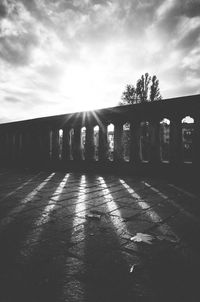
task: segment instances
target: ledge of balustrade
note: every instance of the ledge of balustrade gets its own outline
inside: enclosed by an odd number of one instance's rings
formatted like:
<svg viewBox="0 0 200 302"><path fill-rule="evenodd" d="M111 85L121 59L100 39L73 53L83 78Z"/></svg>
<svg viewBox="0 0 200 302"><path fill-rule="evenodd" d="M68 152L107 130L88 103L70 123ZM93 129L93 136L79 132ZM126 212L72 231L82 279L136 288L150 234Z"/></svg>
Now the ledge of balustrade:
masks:
<svg viewBox="0 0 200 302"><path fill-rule="evenodd" d="M190 96L164 100L157 102L146 103L108 108L92 111L72 113L29 120L0 124L0 166L34 167L88 171L96 171L100 170L114 172L146 173L150 172L167 173L193 173L199 170L200 162L200 95Z"/></svg>

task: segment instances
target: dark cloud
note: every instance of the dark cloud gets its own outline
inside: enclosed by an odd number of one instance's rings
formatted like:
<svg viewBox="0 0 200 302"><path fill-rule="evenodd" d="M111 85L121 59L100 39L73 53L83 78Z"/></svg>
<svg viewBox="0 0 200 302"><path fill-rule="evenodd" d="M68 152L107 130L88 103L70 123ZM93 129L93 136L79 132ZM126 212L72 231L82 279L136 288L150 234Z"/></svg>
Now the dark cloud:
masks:
<svg viewBox="0 0 200 302"><path fill-rule="evenodd" d="M182 10L183 14L184 14L189 17L191 17L200 16L200 4L199 0L189 0L184 3L184 2L183 0L182 6Z"/></svg>
<svg viewBox="0 0 200 302"><path fill-rule="evenodd" d="M193 30L192 30L185 36L183 38L177 45L178 48L182 50L186 51L198 46L199 41L198 40L200 36L200 24L198 27Z"/></svg>
<svg viewBox="0 0 200 302"><path fill-rule="evenodd" d="M45 8L48 8L48 4L45 6L37 5L35 1L36 0L19 0L29 12L32 16L33 17L39 22L46 24L48 26L52 25L52 23ZM60 0L56 0L58 1Z"/></svg>
<svg viewBox="0 0 200 302"><path fill-rule="evenodd" d="M166 31L171 32L172 29L176 29L176 27L180 20L180 18L185 16L189 18L192 18L200 15L200 4L199 0L197 1L193 0L189 1L185 0L186 1L179 0L177 0L171 3L174 4L168 9L166 11L162 17L160 24Z"/></svg>
<svg viewBox="0 0 200 302"><path fill-rule="evenodd" d="M126 16L128 25L132 23L136 25L137 25L138 30L141 26L141 29L146 28L146 26L151 24L154 20L156 12L158 8L164 1L165 0L157 0L149 1L145 0L147 1L129 1L130 5L129 6L128 13ZM123 5L122 3L122 7L123 9Z"/></svg>
<svg viewBox="0 0 200 302"><path fill-rule="evenodd" d="M6 101L10 103L16 103L14 104L18 103L21 103L22 102L21 99L15 97L7 96L5 97L5 101Z"/></svg>
<svg viewBox="0 0 200 302"><path fill-rule="evenodd" d="M6 17L7 13L7 7L6 2L2 1L0 3L0 18L2 18Z"/></svg>
<svg viewBox="0 0 200 302"><path fill-rule="evenodd" d="M0 58L15 66L24 65L28 64L30 60L32 48L38 44L38 37L33 33L28 33L18 36L11 36L0 38Z"/></svg>
<svg viewBox="0 0 200 302"><path fill-rule="evenodd" d="M30 58L32 50L39 42L39 38L36 33L34 25L32 23L31 18L27 16L26 11L20 1L8 0L1 3L4 8L4 13L5 17L4 22L0 22L0 59L1 59L15 66L25 65L29 63Z"/></svg>

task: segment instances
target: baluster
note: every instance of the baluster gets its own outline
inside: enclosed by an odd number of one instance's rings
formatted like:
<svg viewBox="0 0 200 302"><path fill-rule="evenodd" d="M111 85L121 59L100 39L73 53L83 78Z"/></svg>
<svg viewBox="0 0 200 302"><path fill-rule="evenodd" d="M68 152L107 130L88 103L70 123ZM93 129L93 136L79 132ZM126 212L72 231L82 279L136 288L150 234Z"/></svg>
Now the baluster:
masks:
<svg viewBox="0 0 200 302"><path fill-rule="evenodd" d="M194 166L194 167L198 169L200 164L200 117L196 117L194 120L194 130L192 140L192 162Z"/></svg>
<svg viewBox="0 0 200 302"><path fill-rule="evenodd" d="M74 142L72 147L73 153L73 159L75 160L79 160L77 161L81 160L81 128L80 126L76 126L75 128L74 126Z"/></svg>
<svg viewBox="0 0 200 302"><path fill-rule="evenodd" d="M53 129L52 132L52 159L53 161L57 161L59 158L59 129Z"/></svg>
<svg viewBox="0 0 200 302"><path fill-rule="evenodd" d="M179 118L173 118L175 119L171 119L170 126L170 164L175 165L173 166L180 165L182 161L182 130L181 119Z"/></svg>
<svg viewBox="0 0 200 302"><path fill-rule="evenodd" d="M39 134L39 160L41 165L45 165L49 162L50 158L50 145L49 134L49 130L47 129L42 129Z"/></svg>
<svg viewBox="0 0 200 302"><path fill-rule="evenodd" d="M18 130L15 135L15 161L18 165L19 164L20 158L20 134Z"/></svg>
<svg viewBox="0 0 200 302"><path fill-rule="evenodd" d="M4 148L5 161L7 164L10 160L10 153L9 138L9 132L6 132L5 141L5 150Z"/></svg>
<svg viewBox="0 0 200 302"><path fill-rule="evenodd" d="M114 127L114 161L119 162L123 161L123 148L122 143L123 127L123 123L118 122L120 123L116 123Z"/></svg>
<svg viewBox="0 0 200 302"><path fill-rule="evenodd" d="M137 164L141 162L140 155L140 147L139 143L140 135L140 122L138 121L132 121L130 124L130 162Z"/></svg>
<svg viewBox="0 0 200 302"><path fill-rule="evenodd" d="M158 120L154 121L153 120L150 124L150 163L152 164L156 164L160 162L160 144L159 129L160 125Z"/></svg>
<svg viewBox="0 0 200 302"><path fill-rule="evenodd" d="M107 132L107 126L103 124L102 124L100 125L99 126L99 161L105 162L107 159L108 149Z"/></svg>
<svg viewBox="0 0 200 302"><path fill-rule="evenodd" d="M4 155L5 141L4 137L5 137L4 133L2 131L0 134L0 163L4 163Z"/></svg>
<svg viewBox="0 0 200 302"><path fill-rule="evenodd" d="M63 129L63 141L62 156L62 160L65 161L70 160L70 135L69 131L70 131L69 127L65 126Z"/></svg>
<svg viewBox="0 0 200 302"><path fill-rule="evenodd" d="M93 125L87 125L86 128L86 133L85 150L85 159L88 161L93 161L94 159L94 129Z"/></svg>

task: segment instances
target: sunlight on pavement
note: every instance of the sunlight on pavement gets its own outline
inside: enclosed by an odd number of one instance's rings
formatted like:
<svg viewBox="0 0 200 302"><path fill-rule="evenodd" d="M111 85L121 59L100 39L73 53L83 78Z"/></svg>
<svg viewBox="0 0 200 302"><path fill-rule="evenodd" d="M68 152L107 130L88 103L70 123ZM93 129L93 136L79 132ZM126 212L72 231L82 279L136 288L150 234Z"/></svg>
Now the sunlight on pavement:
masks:
<svg viewBox="0 0 200 302"><path fill-rule="evenodd" d="M133 197L138 199L137 204L140 207L144 210L151 208L151 205L147 203L144 201L138 201L143 199L142 198L142 197L136 193L135 192L125 181L120 179L120 181L122 184L127 190L131 195ZM163 224L160 224L159 228L163 236L165 236L168 234L172 235L178 242L180 239L172 230L167 224L161 223ZM148 216L151 220L152 222L157 223L161 222L162 221L161 217L153 210L151 209L147 211L146 210L145 215ZM169 199L164 194L160 193L160 196L165 199ZM143 180L142 183L146 185L149 188L151 188L151 186L145 182ZM158 191L156 188L156 193L158 193ZM155 190L154 191L155 193Z"/></svg>
<svg viewBox="0 0 200 302"><path fill-rule="evenodd" d="M80 190L79 192L76 204L75 211L75 216L73 222L73 227L74 227L82 223L83 221L83 219L78 216L80 212L81 216L85 216L86 212L85 201L84 203L85 199L86 187L85 175L82 175L81 178L80 184L81 188L81 192Z"/></svg>
<svg viewBox="0 0 200 302"><path fill-rule="evenodd" d="M32 253L32 249L31 246L37 244L38 242L38 240L43 230L44 229L40 227L49 221L51 213L56 209L57 205L57 203L56 203L59 199L62 192L66 184L69 177L69 174L66 174L65 176L59 184L57 188L54 193L55 194L56 193L57 194L55 198L54 196L54 203L50 200L47 205L42 212L41 216L35 221L34 225L34 229L28 236L28 237L23 245L23 247L21 250L21 254L27 256L27 255Z"/></svg>
<svg viewBox="0 0 200 302"><path fill-rule="evenodd" d="M71 258L67 258L66 260L65 267L65 272L66 280L64 280L63 291L62 295L63 297L63 301L69 302L74 301L74 292L76 292L76 301L83 301L84 297L84 287L82 283L80 281L76 280L70 280L69 276L72 271L74 274L80 270L80 261L74 258L73 257L73 262ZM87 184L85 175L82 175L81 178L80 185L81 189L77 198L75 209L74 214L75 212L75 215L73 221L73 231L71 237L71 242L75 243L77 240L76 227L78 226L79 227L78 232L78 239L83 238L82 243L83 243L79 248L79 252L83 257L85 253L85 246L84 242L85 236L85 227L83 223L84 222L83 218L79 217L79 212L81 216L85 217L86 212L85 201L86 184ZM74 265L76 261L78 264Z"/></svg>
<svg viewBox="0 0 200 302"><path fill-rule="evenodd" d="M192 219L197 222L199 222L199 220L192 214L186 210L176 202L168 196L164 194L154 187L152 186L148 183L143 181L142 183L149 188L149 189L153 191L158 195L169 202L170 203L175 207L178 209L185 215L191 219Z"/></svg>
<svg viewBox="0 0 200 302"><path fill-rule="evenodd" d="M126 182L120 179L121 184L124 186L131 195L132 197L142 201L142 203L138 202L137 201L137 205L141 208L145 210L152 207L152 206L141 199L143 198L135 192ZM146 214L152 221L156 223L161 221L162 220L160 216L154 211L151 209L147 212L145 212L145 216Z"/></svg>
<svg viewBox="0 0 200 302"><path fill-rule="evenodd" d="M48 204L43 211L40 218L34 223L36 224L34 225L39 226L43 224L47 223L50 217L51 212L54 210L57 205L56 202L59 200L60 196L61 195L69 177L69 174L66 174L62 181L61 181L59 185L54 193L56 195L53 199L53 204L51 200L48 203Z"/></svg>
<svg viewBox="0 0 200 302"><path fill-rule="evenodd" d="M126 182L120 179L119 178L120 183L124 186L131 195L132 197L137 199L141 199L141 197L127 184L126 183Z"/></svg>
<svg viewBox="0 0 200 302"><path fill-rule="evenodd" d="M14 190L8 193L2 198L1 197L1 201L2 201L16 193L18 191L22 189L34 179L41 174L41 172L37 174L21 185Z"/></svg>
<svg viewBox="0 0 200 302"><path fill-rule="evenodd" d="M14 220L16 216L17 215L23 210L27 203L33 200L34 198L38 193L50 180L55 174L56 173L51 173L51 175L49 176L40 184L31 192L22 200L21 200L19 205L17 206L7 214L9 215L3 219L0 224L0 227L4 227L6 226Z"/></svg>
<svg viewBox="0 0 200 302"><path fill-rule="evenodd" d="M116 214L118 217L118 218L114 216L110 216L112 222L119 236L120 235L123 233L129 234L127 233L129 233L127 229L126 225L123 221L120 211L118 208L118 206L115 202L103 178L104 177L98 177L98 179L102 188L102 191L104 195L105 200L107 201L106 205L109 211L110 212L115 210Z"/></svg>
<svg viewBox="0 0 200 302"><path fill-rule="evenodd" d="M162 193L157 189L151 186L151 185L144 181L141 182L145 185L145 186L149 188L153 191L155 192L164 199L167 199L165 200L169 199L169 197Z"/></svg>

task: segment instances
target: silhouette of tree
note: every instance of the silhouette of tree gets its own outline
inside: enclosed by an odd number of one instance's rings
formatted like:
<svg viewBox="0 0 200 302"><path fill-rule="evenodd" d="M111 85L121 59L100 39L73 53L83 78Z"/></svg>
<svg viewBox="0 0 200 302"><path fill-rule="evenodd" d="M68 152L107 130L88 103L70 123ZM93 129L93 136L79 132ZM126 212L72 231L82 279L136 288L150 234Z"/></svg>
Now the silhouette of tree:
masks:
<svg viewBox="0 0 200 302"><path fill-rule="evenodd" d="M150 89L150 101L154 101L161 100L162 98L162 97L160 93L159 85L159 81L155 75L152 78L152 83Z"/></svg>
<svg viewBox="0 0 200 302"><path fill-rule="evenodd" d="M152 77L147 73L144 74L146 75L142 75L140 79L139 78L136 84L136 88L134 85L130 85L130 84L126 86L126 90L122 93L122 97L121 98L122 100L120 104L124 105L129 104L141 103L153 101L157 101L162 99L162 97L160 93L159 85L159 81L155 75Z"/></svg>
<svg viewBox="0 0 200 302"><path fill-rule="evenodd" d="M127 84L126 89L123 93L121 98L123 103L126 104L132 104L137 103L137 99L136 88L132 85L128 85Z"/></svg>

